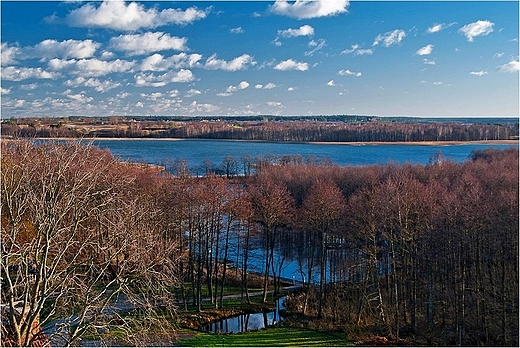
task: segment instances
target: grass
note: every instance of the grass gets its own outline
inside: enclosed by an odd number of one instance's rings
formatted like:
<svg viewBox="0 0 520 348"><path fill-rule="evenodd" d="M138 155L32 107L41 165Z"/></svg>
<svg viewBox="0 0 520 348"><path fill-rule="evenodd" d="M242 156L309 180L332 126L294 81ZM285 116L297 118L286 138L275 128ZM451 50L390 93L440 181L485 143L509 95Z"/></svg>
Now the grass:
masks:
<svg viewBox="0 0 520 348"><path fill-rule="evenodd" d="M354 346L354 342L346 340L343 334L337 333L327 333L304 329L285 327L272 327L267 329L236 334L197 333L195 337L178 341L175 345L182 346L202 347L243 346L270 347L275 346L280 347L297 346L301 347L322 346Z"/></svg>

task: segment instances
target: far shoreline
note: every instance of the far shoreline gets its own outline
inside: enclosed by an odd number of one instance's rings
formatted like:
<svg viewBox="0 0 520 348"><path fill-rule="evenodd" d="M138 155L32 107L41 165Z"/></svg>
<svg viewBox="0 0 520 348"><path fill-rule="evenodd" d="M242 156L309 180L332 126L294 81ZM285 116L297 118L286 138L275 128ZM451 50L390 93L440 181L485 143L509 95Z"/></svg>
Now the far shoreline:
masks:
<svg viewBox="0 0 520 348"><path fill-rule="evenodd" d="M252 142L257 142L276 143L281 144L285 143L290 144L303 144L326 145L368 146L377 145L403 145L426 146L438 146L461 145L476 145L480 144L485 145L519 145L520 143L519 139L495 140L452 141L407 141L385 142L380 141L366 142L337 142L317 141L319 142L305 141L300 142L292 141L281 141L259 140L235 139L218 139L196 138L138 138L126 137L122 138L108 137L70 138L15 138L17 139L2 137L2 140L18 140L22 139L66 141L101 141L105 140L110 141L120 141L137 140L142 141L146 140L159 141L180 141L185 140L208 141Z"/></svg>

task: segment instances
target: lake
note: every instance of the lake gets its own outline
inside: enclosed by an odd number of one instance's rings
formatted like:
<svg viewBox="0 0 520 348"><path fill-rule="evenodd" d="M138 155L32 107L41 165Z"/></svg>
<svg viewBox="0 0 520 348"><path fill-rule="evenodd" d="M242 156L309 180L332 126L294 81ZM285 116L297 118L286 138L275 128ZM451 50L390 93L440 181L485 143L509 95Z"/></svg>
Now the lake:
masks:
<svg viewBox="0 0 520 348"><path fill-rule="evenodd" d="M196 170L202 166L204 162L209 160L212 164L219 166L228 154L240 162L244 156L249 155L253 158L258 156L265 157L271 155L277 156L294 155L300 155L304 158L313 157L321 160L328 159L337 165L362 165L385 164L390 162L420 164L427 164L432 156L440 152L448 159L459 162L466 160L472 151L490 148L504 149L514 145L469 144L435 145L368 144L364 145L336 144L282 143L243 141L221 140L187 139L171 140L124 139L126 140L95 140L94 145L103 148L109 149L113 155L134 162L141 162L160 165L173 160L186 160L191 168Z"/></svg>

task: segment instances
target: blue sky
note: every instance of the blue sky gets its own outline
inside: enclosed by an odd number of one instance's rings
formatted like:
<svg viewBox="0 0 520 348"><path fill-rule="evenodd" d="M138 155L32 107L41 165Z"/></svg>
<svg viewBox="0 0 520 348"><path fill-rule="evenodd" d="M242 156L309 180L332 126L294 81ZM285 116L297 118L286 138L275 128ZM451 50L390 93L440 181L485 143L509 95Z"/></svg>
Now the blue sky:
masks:
<svg viewBox="0 0 520 348"><path fill-rule="evenodd" d="M463 1L383 2L336 0L313 1L223 1L136 2L112 0L103 2L27 2L23 1L1 2L1 118L29 116L186 115L319 115L342 114L392 116L519 116L519 2Z"/></svg>

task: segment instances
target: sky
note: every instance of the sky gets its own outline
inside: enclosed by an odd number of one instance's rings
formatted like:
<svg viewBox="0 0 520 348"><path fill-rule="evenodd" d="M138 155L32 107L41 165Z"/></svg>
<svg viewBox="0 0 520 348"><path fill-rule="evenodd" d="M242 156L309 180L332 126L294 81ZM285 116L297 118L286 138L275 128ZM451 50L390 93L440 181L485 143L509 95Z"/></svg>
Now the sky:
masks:
<svg viewBox="0 0 520 348"><path fill-rule="evenodd" d="M357 115L439 117L463 117L519 116L519 1L437 1L384 2L336 0L306 1L133 1L112 0L91 2L1 1L1 118L31 117L102 116L122 115L133 116Z"/></svg>

